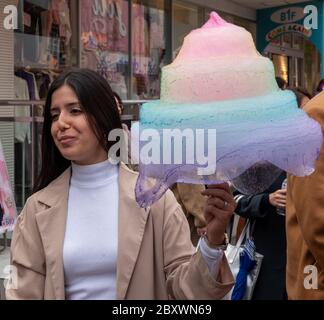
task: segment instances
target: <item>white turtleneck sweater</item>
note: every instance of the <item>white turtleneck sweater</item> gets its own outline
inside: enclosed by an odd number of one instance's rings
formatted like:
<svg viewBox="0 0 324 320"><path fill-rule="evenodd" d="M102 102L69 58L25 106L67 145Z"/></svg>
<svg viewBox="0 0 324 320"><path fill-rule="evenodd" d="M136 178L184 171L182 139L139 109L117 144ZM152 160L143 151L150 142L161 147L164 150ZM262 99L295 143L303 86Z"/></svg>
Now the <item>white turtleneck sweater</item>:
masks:
<svg viewBox="0 0 324 320"><path fill-rule="evenodd" d="M118 171L118 165L112 165L108 160L101 163L85 166L80 166L72 163L72 172L68 200L68 211L63 251L66 300L104 300L116 298L116 273L117 255L119 194ZM198 245L212 275L217 278L220 263L223 256L223 250L210 249L203 239Z"/></svg>
<svg viewBox="0 0 324 320"><path fill-rule="evenodd" d="M81 166L72 163L72 175L70 185L68 200L68 212L64 243L63 254L65 281L65 289L66 299L74 300L89 299L93 300L116 299L116 279L117 245L118 234L117 230L118 222L118 201L119 197L118 182L118 166L110 164L108 160L94 165Z"/></svg>

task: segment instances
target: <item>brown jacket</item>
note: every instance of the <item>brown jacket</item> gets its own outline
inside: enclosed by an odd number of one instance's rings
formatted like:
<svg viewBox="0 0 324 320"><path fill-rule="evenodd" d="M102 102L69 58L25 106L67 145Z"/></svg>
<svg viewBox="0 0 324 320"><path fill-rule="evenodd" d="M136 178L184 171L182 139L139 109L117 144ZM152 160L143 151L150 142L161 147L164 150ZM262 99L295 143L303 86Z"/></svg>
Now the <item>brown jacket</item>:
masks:
<svg viewBox="0 0 324 320"><path fill-rule="evenodd" d="M181 206L186 216L192 215L194 218L194 227L205 227L206 225L204 214L205 197L200 193L205 190L205 186L203 185L186 184L180 183L176 183L172 189L173 192L177 200Z"/></svg>
<svg viewBox="0 0 324 320"><path fill-rule="evenodd" d="M135 201L134 189L138 174L130 170L123 163L120 167L119 184L120 190L118 232L117 280L116 299L221 299L231 288L234 281L225 257L222 261L219 275L217 281L213 279L199 251L196 253L190 241L188 223L179 205L169 190L156 204L146 210L139 207ZM14 231L11 249L11 262L18 270L18 290L7 290L6 295L8 299L65 299L64 282L63 247L67 210L67 200L70 177L70 168L47 187L30 197L27 202L23 211L19 217Z"/></svg>
<svg viewBox="0 0 324 320"><path fill-rule="evenodd" d="M324 299L324 145L322 145L320 156L316 163L316 170L312 175L305 177L300 177L288 176L286 219L287 249L287 270L286 278L288 299ZM313 118L319 122L324 130L324 92L314 98L305 106L304 110ZM316 266L318 273L318 289L305 289L304 282L306 277L306 283L310 282L307 277L313 274L309 271L305 270L305 266Z"/></svg>

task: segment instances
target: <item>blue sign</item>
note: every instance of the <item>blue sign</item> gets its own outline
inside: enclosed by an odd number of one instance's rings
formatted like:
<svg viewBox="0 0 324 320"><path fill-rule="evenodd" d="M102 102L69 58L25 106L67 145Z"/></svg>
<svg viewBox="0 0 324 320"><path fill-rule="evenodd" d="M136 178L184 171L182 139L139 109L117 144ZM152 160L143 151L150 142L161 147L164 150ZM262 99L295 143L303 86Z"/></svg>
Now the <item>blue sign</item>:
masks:
<svg viewBox="0 0 324 320"><path fill-rule="evenodd" d="M261 52L266 48L269 43L284 33L298 33L311 41L316 46L323 56L324 52L323 41L323 0L317 0L308 2L293 4L285 6L267 9L258 10L257 15L257 49Z"/></svg>

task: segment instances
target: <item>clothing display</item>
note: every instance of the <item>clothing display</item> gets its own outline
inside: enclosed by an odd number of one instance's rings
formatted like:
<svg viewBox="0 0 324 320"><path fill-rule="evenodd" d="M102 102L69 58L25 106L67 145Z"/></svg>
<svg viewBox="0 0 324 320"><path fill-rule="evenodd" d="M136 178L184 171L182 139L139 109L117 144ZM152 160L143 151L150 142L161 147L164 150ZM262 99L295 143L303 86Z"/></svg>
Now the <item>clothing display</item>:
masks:
<svg viewBox="0 0 324 320"><path fill-rule="evenodd" d="M38 1L34 0L21 0L18 7L19 15L19 28L15 34L16 42L22 43L15 52L15 57L16 65L24 67L28 66L37 67L45 67L53 69L58 69L70 65L71 56L70 47L72 33L69 4L69 0L42 0Z"/></svg>
<svg viewBox="0 0 324 320"><path fill-rule="evenodd" d="M122 99L127 99L128 91L127 83L128 71L128 54L129 50L128 35L128 1L124 0L116 0L112 2L108 2L104 6L100 1L82 0L81 12L80 16L81 32L81 67L89 68L96 71L108 81L113 90L117 92Z"/></svg>
<svg viewBox="0 0 324 320"><path fill-rule="evenodd" d="M50 38L50 40L47 55L47 59L50 63L54 67L56 62L59 66L65 66L67 62L67 59L70 54L69 49L68 51L72 33L70 18L70 13L69 6L67 0L50 0L49 10L47 14L47 21L46 36Z"/></svg>
<svg viewBox="0 0 324 320"><path fill-rule="evenodd" d="M72 33L70 17L70 0L18 0L18 28L15 32L15 58L15 76L14 80L15 100L31 101L45 100L51 83L64 68L71 65L71 39ZM32 129L31 122L21 122L15 121L14 126L15 141L14 148L14 163L15 197L18 208L24 205L26 198L31 194L33 175L40 169L41 153L41 124L36 123L34 145L31 144ZM29 117L33 116L43 117L43 105L33 105L33 109L28 105L15 107L15 117ZM35 165L33 173L30 164L33 160ZM33 151L36 159L33 159Z"/></svg>
<svg viewBox="0 0 324 320"><path fill-rule="evenodd" d="M15 162L15 197L18 207L23 206L26 198L31 193L32 185L32 175L30 163L33 161L32 156L31 135L32 131L30 122L20 122L16 121L14 126L15 130L15 144L14 148ZM45 71L41 69L17 68L15 74L15 98L18 100L36 100L45 99L50 85L56 76L53 72ZM25 105L27 106L19 106L15 107L15 117L31 117L32 113L31 106ZM36 149L35 151L37 162L36 168L40 168L41 150L41 130L38 130L35 145ZM34 106L34 115L39 116L43 115L43 106Z"/></svg>
<svg viewBox="0 0 324 320"><path fill-rule="evenodd" d="M34 69L24 68L20 68L16 70L15 75L20 78L26 81L27 83L29 97L26 95L21 96L21 88L17 89L16 98L22 100L23 97L25 101L26 100L36 100L45 99L50 85L54 80L57 77L58 73L41 69L33 68Z"/></svg>
<svg viewBox="0 0 324 320"><path fill-rule="evenodd" d="M15 202L12 191L10 186L7 168L1 142L0 140L0 202L1 212L0 219L1 217L0 226L0 234L4 233L8 231L12 231L13 229L17 214Z"/></svg>
<svg viewBox="0 0 324 320"><path fill-rule="evenodd" d="M28 1L24 1L23 10L23 31L25 36L23 38L24 42L24 57L30 61L34 62L38 61L40 53L40 37L43 33L43 26L41 18L41 14L46 8L33 4ZM27 35L33 35L31 36L26 36Z"/></svg>
<svg viewBox="0 0 324 320"><path fill-rule="evenodd" d="M22 78L15 76L14 81L15 94L15 98L18 100L30 100L30 98L27 81ZM27 137L27 139L29 144L31 142L31 138L30 123L16 122L15 125L15 141L22 143L24 142ZM30 107L28 106L19 106L15 107L15 116L18 117L29 117L30 115Z"/></svg>

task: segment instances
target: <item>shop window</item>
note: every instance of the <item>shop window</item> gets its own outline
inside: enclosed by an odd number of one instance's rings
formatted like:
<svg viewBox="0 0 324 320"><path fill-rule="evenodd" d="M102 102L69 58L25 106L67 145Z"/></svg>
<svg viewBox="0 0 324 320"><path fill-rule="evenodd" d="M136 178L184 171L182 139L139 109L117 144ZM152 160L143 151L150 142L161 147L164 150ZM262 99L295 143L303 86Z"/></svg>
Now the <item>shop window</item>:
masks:
<svg viewBox="0 0 324 320"><path fill-rule="evenodd" d="M302 50L303 48L304 39L303 36L300 35L296 33L294 33L292 34L293 40L293 49Z"/></svg>
<svg viewBox="0 0 324 320"><path fill-rule="evenodd" d="M156 99L160 97L160 79L161 69L167 62L166 52L167 36L168 17L171 9L166 7L166 1L162 0L155 0L149 1L137 0L132 3L132 99Z"/></svg>
<svg viewBox="0 0 324 320"><path fill-rule="evenodd" d="M18 6L19 16L19 27L15 34L15 68L31 68L43 70L59 71L72 65L72 33L71 10L71 0L19 0Z"/></svg>
<svg viewBox="0 0 324 320"><path fill-rule="evenodd" d="M61 72L77 63L77 48L76 41L72 39L77 33L77 19L72 19L76 14L77 0L18 0L18 28L15 32L14 39L14 69L15 73L14 82L14 92L16 100L45 100L50 85ZM27 197L31 194L33 177L30 163L34 160L35 173L39 172L40 167L41 123L37 123L33 128L30 123L14 122L14 154L15 198L18 209L23 206ZM17 106L14 110L15 117L29 117L33 114L30 106L22 107ZM37 116L43 116L43 106L35 106L33 110ZM32 158L33 151L36 159Z"/></svg>
<svg viewBox="0 0 324 320"><path fill-rule="evenodd" d="M82 0L81 11L81 67L89 68L96 71L104 77L109 83L113 90L119 94L122 99L127 99L128 95L129 63L129 30L128 21L129 19L128 0L111 0L107 1L103 0Z"/></svg>
<svg viewBox="0 0 324 320"><path fill-rule="evenodd" d="M288 64L288 57L283 55L273 54L272 53L272 58L275 70L275 76L283 78L286 82L287 83L288 83L289 77L288 71L289 73Z"/></svg>
<svg viewBox="0 0 324 320"><path fill-rule="evenodd" d="M271 43L272 45L280 47L281 45L281 36L277 36L277 37L271 40Z"/></svg>
<svg viewBox="0 0 324 320"><path fill-rule="evenodd" d="M197 6L186 3L179 1L173 1L173 42L172 46L173 50L173 59L175 58L181 47L183 43L184 37L188 34L193 30L201 26L202 20L203 9Z"/></svg>
<svg viewBox="0 0 324 320"><path fill-rule="evenodd" d="M321 77L320 68L321 70L321 60L320 53L313 43L311 43L308 39L304 39L304 78L304 86L309 92L313 94L317 94L316 89Z"/></svg>
<svg viewBox="0 0 324 320"><path fill-rule="evenodd" d="M250 32L255 43L256 43L256 23L252 21L242 18L235 16L234 15L234 19L233 23L236 25L240 26L244 28L249 32Z"/></svg>
<svg viewBox="0 0 324 320"><path fill-rule="evenodd" d="M282 35L282 46L286 48L292 48L292 33L287 32Z"/></svg>

